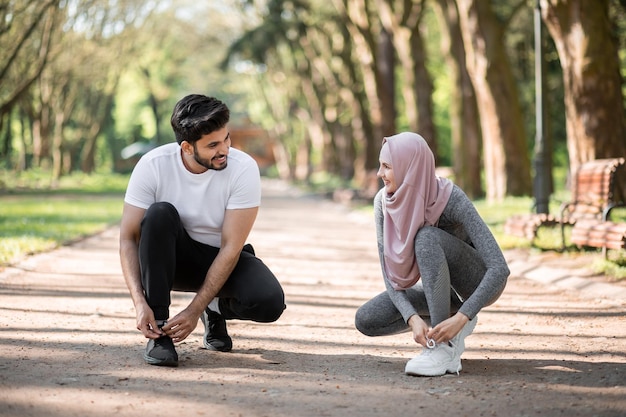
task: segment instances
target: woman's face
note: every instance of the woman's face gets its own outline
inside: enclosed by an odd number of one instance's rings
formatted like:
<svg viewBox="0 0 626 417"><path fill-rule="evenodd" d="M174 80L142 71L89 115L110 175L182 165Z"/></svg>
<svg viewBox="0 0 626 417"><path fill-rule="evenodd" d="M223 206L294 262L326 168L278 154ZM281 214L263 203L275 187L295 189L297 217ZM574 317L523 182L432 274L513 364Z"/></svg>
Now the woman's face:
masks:
<svg viewBox="0 0 626 417"><path fill-rule="evenodd" d="M393 168L391 165L390 161L385 161L381 158L379 169L377 173L377 176L382 179L386 190L387 194L393 194L398 188L395 180Z"/></svg>

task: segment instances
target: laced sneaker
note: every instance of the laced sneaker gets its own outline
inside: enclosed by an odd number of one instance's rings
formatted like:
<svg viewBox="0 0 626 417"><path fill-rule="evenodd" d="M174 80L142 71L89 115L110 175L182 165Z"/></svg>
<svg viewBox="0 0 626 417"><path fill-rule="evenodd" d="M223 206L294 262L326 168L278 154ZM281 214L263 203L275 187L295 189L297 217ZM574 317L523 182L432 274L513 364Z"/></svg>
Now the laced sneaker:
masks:
<svg viewBox="0 0 626 417"><path fill-rule="evenodd" d="M178 356L172 340L169 336L162 336L157 339L150 339L147 344L144 354L144 360L149 364L159 366L170 366L174 367L178 366Z"/></svg>
<svg viewBox="0 0 626 417"><path fill-rule="evenodd" d="M232 350L232 338L227 334L226 320L218 313L214 312L207 308L202 314L201 319L205 327L203 343L206 349L214 351L228 352Z"/></svg>
<svg viewBox="0 0 626 417"><path fill-rule="evenodd" d="M415 376L440 376L449 373L458 373L461 369L460 359L456 354L455 348L447 343L440 343L431 348L425 347L421 354L408 361L405 368L405 374Z"/></svg>
<svg viewBox="0 0 626 417"><path fill-rule="evenodd" d="M477 316L472 319L472 320L468 321L456 336L450 340L450 344L454 347L456 354L460 361L461 356L465 349L465 341L464 343L465 338L471 334L476 326L477 322Z"/></svg>

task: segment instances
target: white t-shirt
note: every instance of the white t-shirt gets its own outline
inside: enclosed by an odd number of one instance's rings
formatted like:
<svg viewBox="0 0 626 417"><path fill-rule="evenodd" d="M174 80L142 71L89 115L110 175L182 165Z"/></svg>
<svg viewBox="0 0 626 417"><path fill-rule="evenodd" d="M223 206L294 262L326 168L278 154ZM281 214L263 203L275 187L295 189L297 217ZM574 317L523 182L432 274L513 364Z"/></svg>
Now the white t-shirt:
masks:
<svg viewBox="0 0 626 417"><path fill-rule="evenodd" d="M124 202L140 208L146 209L156 202L169 202L177 209L184 227L192 239L215 247L221 247L221 232L226 209L242 209L260 206L261 189L259 168L254 159L244 152L231 147L228 156L227 168L220 170L209 170L200 174L195 174L188 171L183 164L180 146L176 143L171 143L159 147L145 154L139 161L132 172L126 192Z"/></svg>

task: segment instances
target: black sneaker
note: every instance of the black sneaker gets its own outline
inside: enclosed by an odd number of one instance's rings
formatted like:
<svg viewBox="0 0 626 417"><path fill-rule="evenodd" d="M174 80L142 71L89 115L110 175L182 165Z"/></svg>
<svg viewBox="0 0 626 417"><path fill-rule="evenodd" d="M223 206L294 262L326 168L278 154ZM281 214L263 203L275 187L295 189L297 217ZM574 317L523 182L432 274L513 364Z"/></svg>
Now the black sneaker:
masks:
<svg viewBox="0 0 626 417"><path fill-rule="evenodd" d="M144 353L144 359L148 364L160 366L170 366L174 367L178 366L178 356L174 346L173 342L169 336L162 336L157 339L151 339L149 340Z"/></svg>
<svg viewBox="0 0 626 417"><path fill-rule="evenodd" d="M205 327L205 330L203 344L206 349L215 351L228 352L232 350L232 340L227 331L225 319L218 313L212 311L207 308L202 314L201 319Z"/></svg>

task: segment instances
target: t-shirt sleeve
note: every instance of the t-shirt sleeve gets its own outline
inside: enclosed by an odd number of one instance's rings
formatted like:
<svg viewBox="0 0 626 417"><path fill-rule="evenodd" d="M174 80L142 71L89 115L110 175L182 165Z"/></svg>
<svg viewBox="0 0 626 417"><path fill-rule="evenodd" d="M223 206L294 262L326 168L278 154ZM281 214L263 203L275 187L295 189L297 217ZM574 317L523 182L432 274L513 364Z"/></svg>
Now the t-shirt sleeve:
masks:
<svg viewBox="0 0 626 417"><path fill-rule="evenodd" d="M233 185L233 188L228 201L226 209L242 209L256 207L260 206L261 200L261 187L260 172L258 166L254 160L250 159L242 168L241 173L236 179Z"/></svg>
<svg viewBox="0 0 626 417"><path fill-rule="evenodd" d="M127 203L134 206L145 209L149 208L156 201L156 193L157 173L152 164L144 158L143 158L138 161L132 173L127 188L124 200Z"/></svg>

